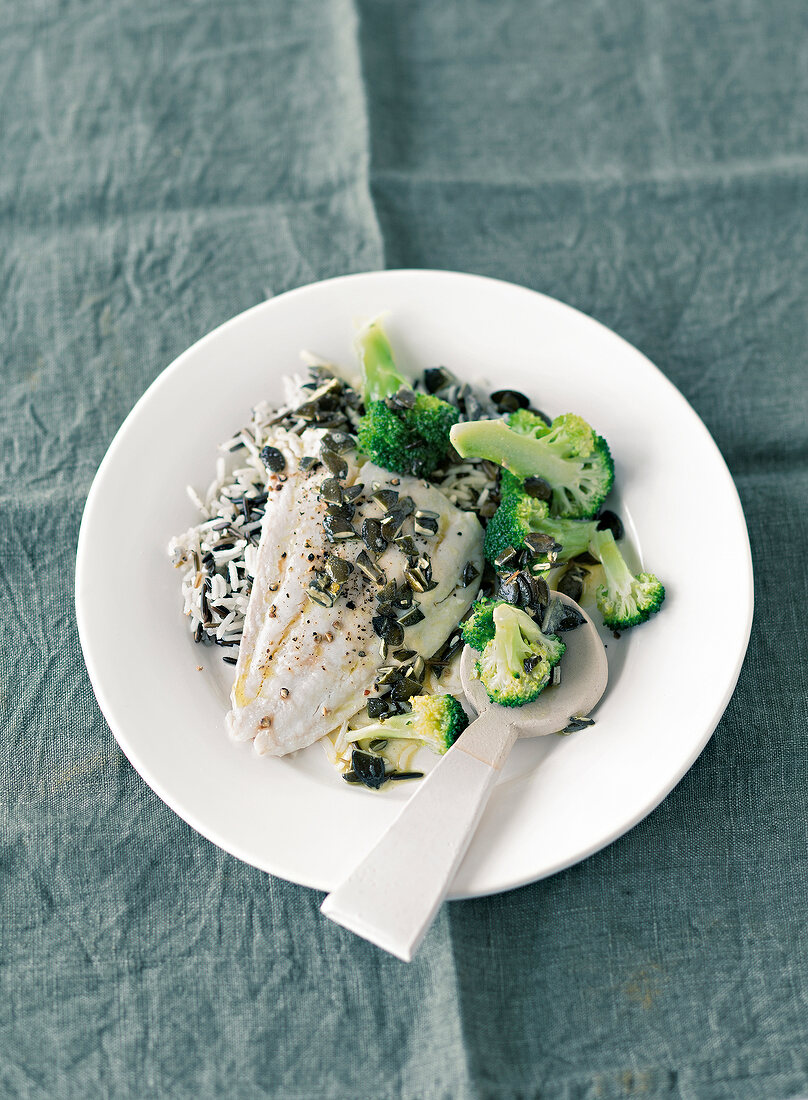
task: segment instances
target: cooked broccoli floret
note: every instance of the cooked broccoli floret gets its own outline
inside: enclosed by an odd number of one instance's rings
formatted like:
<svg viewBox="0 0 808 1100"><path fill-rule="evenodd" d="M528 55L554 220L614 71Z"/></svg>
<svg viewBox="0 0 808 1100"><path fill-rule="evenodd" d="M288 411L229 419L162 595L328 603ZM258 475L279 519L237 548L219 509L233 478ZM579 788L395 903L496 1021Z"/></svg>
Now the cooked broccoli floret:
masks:
<svg viewBox="0 0 808 1100"><path fill-rule="evenodd" d="M509 707L521 706L536 699L550 681L552 668L561 660L567 646L555 635L545 635L531 617L523 611L509 604L498 603L493 612L494 637L486 644L476 665L477 673L491 701Z"/></svg>
<svg viewBox="0 0 808 1100"><path fill-rule="evenodd" d="M665 588L653 574L645 572L633 575L626 563L611 531L607 529L594 533L589 550L600 560L604 573L604 583L599 586L596 593L596 601L606 626L616 630L624 630L643 622L660 609L665 597Z"/></svg>
<svg viewBox="0 0 808 1100"><path fill-rule="evenodd" d="M484 547L486 559L494 564L497 558L510 546L517 550L521 550L530 534L546 534L560 547L555 558L560 562L566 561L586 551L597 526L596 521L580 520L549 516L548 504L527 495L516 478L508 474L514 484L505 484L506 470L503 475L502 502L486 528Z"/></svg>
<svg viewBox="0 0 808 1100"><path fill-rule="evenodd" d="M476 601L472 606L470 615L461 625L461 633L464 642L480 652L485 646L494 636L494 629L493 612L501 601L483 598Z"/></svg>
<svg viewBox="0 0 808 1100"><path fill-rule="evenodd" d="M556 417L548 428L538 417L536 426L531 432L524 412L511 414L516 426L511 426L503 420L471 421L453 426L449 438L461 457L480 457L499 464L520 478L542 477L552 488L552 510L556 515L573 518L591 518L596 514L614 482L614 467L607 443L579 416L567 414Z"/></svg>
<svg viewBox="0 0 808 1100"><path fill-rule="evenodd" d="M449 444L449 431L459 418L459 409L435 396L413 392L411 384L397 371L387 337L377 321L363 328L357 340L364 381L365 412L359 423L358 438L360 448L378 464L392 471L420 477L427 476L445 459Z"/></svg>
<svg viewBox="0 0 808 1100"><path fill-rule="evenodd" d="M364 742L369 739L405 738L419 741L434 752L442 755L452 746L468 724L468 718L460 702L451 694L437 695L418 695L410 700L412 708L411 712L386 718L377 723L360 728L352 733L351 740Z"/></svg>
<svg viewBox="0 0 808 1100"><path fill-rule="evenodd" d="M526 408L521 408L508 415L507 422L509 427L524 434L537 435L547 434L551 426L542 417Z"/></svg>
<svg viewBox="0 0 808 1100"><path fill-rule="evenodd" d="M485 532L484 551L486 559L493 564L498 557L510 546L519 551L524 545L525 538L537 529L537 524L549 516L549 508L545 502L536 500L521 491L512 491L503 494L502 500L494 515L489 521Z"/></svg>
<svg viewBox="0 0 808 1100"><path fill-rule="evenodd" d="M503 500L512 494L522 494L525 492L523 479L519 478L508 470L503 468L500 475L500 495ZM549 513L549 505L546 509Z"/></svg>

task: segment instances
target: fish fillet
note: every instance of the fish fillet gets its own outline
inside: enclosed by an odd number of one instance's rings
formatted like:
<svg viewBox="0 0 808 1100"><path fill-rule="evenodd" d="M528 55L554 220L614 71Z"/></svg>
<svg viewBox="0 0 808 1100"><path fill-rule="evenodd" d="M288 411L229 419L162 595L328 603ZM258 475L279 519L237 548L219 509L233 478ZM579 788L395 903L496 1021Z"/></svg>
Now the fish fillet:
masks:
<svg viewBox="0 0 808 1100"><path fill-rule="evenodd" d="M273 476L264 518L254 581L237 664L228 723L231 736L239 741L254 740L259 752L280 756L310 745L364 708L380 664L380 641L372 626L378 586L354 569L332 607L323 607L307 596L307 588L330 551L352 563L366 545L360 540L330 543L323 526L327 504L318 493L329 471L305 472L290 466L282 478ZM444 643L476 597L479 578L464 588L459 576L469 560L481 575L483 532L475 514L457 509L437 488L414 478L393 475L369 462L359 467L356 454L350 451L344 485L364 484L364 494L357 500L353 526L359 532L364 518L383 518L383 510L369 497L375 484L413 498L415 508L440 514L435 537L413 536L420 552L429 554L435 588L413 597L425 618L405 630L403 646L429 658ZM402 580L408 559L391 543L375 562L388 580ZM407 520L403 532L413 534L412 518Z"/></svg>

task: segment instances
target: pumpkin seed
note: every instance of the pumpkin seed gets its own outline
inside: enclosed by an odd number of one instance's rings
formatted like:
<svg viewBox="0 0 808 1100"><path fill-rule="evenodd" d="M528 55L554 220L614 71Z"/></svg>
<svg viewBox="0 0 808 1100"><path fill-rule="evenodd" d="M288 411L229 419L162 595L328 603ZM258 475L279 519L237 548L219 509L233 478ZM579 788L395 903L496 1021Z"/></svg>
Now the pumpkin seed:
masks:
<svg viewBox="0 0 808 1100"><path fill-rule="evenodd" d="M380 638L392 646L400 646L404 639L404 629L396 619L388 615L374 615L371 620L371 624L374 631Z"/></svg>
<svg viewBox="0 0 808 1100"><path fill-rule="evenodd" d="M522 485L527 495L533 498L545 501L549 501L552 496L552 487L546 480L540 477L527 477Z"/></svg>
<svg viewBox="0 0 808 1100"><path fill-rule="evenodd" d="M535 556L556 554L563 548L550 536L541 532L534 532L525 537L525 545Z"/></svg>
<svg viewBox="0 0 808 1100"><path fill-rule="evenodd" d="M381 508L384 513L389 513L398 501L399 495L395 490L387 489L380 489L372 494L372 498Z"/></svg>
<svg viewBox="0 0 808 1100"><path fill-rule="evenodd" d="M568 725L559 732L563 735L567 735L590 727L594 724L594 720L588 717L576 716L571 716Z"/></svg>
<svg viewBox="0 0 808 1100"><path fill-rule="evenodd" d="M382 533L382 526L380 520L370 518L364 520L361 530L362 539L370 552L377 556L381 555L387 549L387 542Z"/></svg>
<svg viewBox="0 0 808 1100"><path fill-rule="evenodd" d="M356 441L354 437L349 433L336 431L327 433L323 439L323 444L330 450L338 454L342 454L352 449L355 445Z"/></svg>
<svg viewBox="0 0 808 1100"><path fill-rule="evenodd" d="M546 580L540 576L532 576L532 579L536 586L538 594L538 605L546 606L549 602L550 597L549 592L549 587Z"/></svg>
<svg viewBox="0 0 808 1100"><path fill-rule="evenodd" d="M619 540L623 538L624 532L624 526L619 516L614 512L610 510L604 510L598 517L597 530L603 530L607 529L611 531L615 540Z"/></svg>
<svg viewBox="0 0 808 1100"><path fill-rule="evenodd" d="M321 446L320 456L322 461L334 476L338 478L343 478L347 475L348 469L348 465L344 458L340 455L333 451Z"/></svg>
<svg viewBox="0 0 808 1100"><path fill-rule="evenodd" d="M558 591L567 596L574 601L579 602L583 591L583 572L574 568L570 568L559 581L556 586Z"/></svg>
<svg viewBox="0 0 808 1100"><path fill-rule="evenodd" d="M307 594L312 601L324 607L332 607L334 603L334 596L329 592L310 585L307 589Z"/></svg>
<svg viewBox="0 0 808 1100"><path fill-rule="evenodd" d="M579 611L565 604L557 598L553 598L549 603L542 622L541 629L544 634L550 634L564 632L579 627L584 621L584 617Z"/></svg>
<svg viewBox="0 0 808 1100"><path fill-rule="evenodd" d="M419 518L416 516L414 523L414 529L415 533L424 537L433 537L437 535L438 529L438 520L428 517Z"/></svg>
<svg viewBox="0 0 808 1100"><path fill-rule="evenodd" d="M465 565L461 575L462 583L465 588L474 581L479 575L479 571L470 560Z"/></svg>
<svg viewBox="0 0 808 1100"><path fill-rule="evenodd" d="M389 615L374 615L371 620L371 624L375 634L381 638L385 639L390 631L391 625L395 620Z"/></svg>
<svg viewBox="0 0 808 1100"><path fill-rule="evenodd" d="M374 680L374 685L378 686L389 685L399 678L400 674L399 668L395 666L380 666Z"/></svg>
<svg viewBox="0 0 808 1100"><path fill-rule="evenodd" d="M407 677L403 677L394 683L391 693L391 697L395 700L405 700L421 693L422 686L417 680Z"/></svg>
<svg viewBox="0 0 808 1100"><path fill-rule="evenodd" d="M347 501L339 504L330 504L326 509L326 515L350 521L353 517L355 512L355 506Z"/></svg>
<svg viewBox="0 0 808 1100"><path fill-rule="evenodd" d="M424 385L428 393L433 394L446 387L455 381L455 376L444 367L426 368L423 373Z"/></svg>
<svg viewBox="0 0 808 1100"><path fill-rule="evenodd" d="M342 584L348 580L354 568L352 563L334 554L329 552L326 559L326 571L331 579L338 584Z"/></svg>
<svg viewBox="0 0 808 1100"><path fill-rule="evenodd" d="M521 591L519 584L519 574L515 572L500 579L500 583L498 597L510 604L517 605L520 603Z"/></svg>
<svg viewBox="0 0 808 1100"><path fill-rule="evenodd" d="M517 553L516 549L512 546L507 546L494 560L495 569L501 569L516 557Z"/></svg>
<svg viewBox="0 0 808 1100"><path fill-rule="evenodd" d="M412 606L413 596L412 589L403 581L398 587L396 597L392 600L393 607L399 610L405 610Z"/></svg>
<svg viewBox="0 0 808 1100"><path fill-rule="evenodd" d="M407 628L414 626L425 619L425 615L416 604L404 613L398 620L402 627Z"/></svg>
<svg viewBox="0 0 808 1100"><path fill-rule="evenodd" d="M381 522L381 530L383 535L388 542L394 541L401 531L405 517L397 512L391 512Z"/></svg>
<svg viewBox="0 0 808 1100"><path fill-rule="evenodd" d="M272 472L280 472L284 469L286 464L284 456L281 451L277 448L267 445L260 451L260 457L267 469Z"/></svg>
<svg viewBox="0 0 808 1100"><path fill-rule="evenodd" d="M413 558L418 557L418 548L412 537L408 535L395 537L394 543L399 550L408 557Z"/></svg>
<svg viewBox="0 0 808 1100"><path fill-rule="evenodd" d="M421 556L404 571L404 576L407 582L414 591L423 593L431 590L437 586L436 582L433 583L431 561L427 556Z"/></svg>
<svg viewBox="0 0 808 1100"><path fill-rule="evenodd" d="M539 589L536 580L528 573L524 571L520 571L517 576L520 592L520 600L528 608L536 609L540 603Z"/></svg>
<svg viewBox="0 0 808 1100"><path fill-rule="evenodd" d="M366 550L362 550L357 556L354 564L366 578L380 585L384 584L385 580L385 574L375 564L369 556Z"/></svg>
<svg viewBox="0 0 808 1100"><path fill-rule="evenodd" d="M409 677L418 680L420 683L424 679L426 668L425 662L422 656L416 654L416 657L406 674Z"/></svg>
<svg viewBox="0 0 808 1100"><path fill-rule="evenodd" d="M377 719L383 716L388 711L388 705L385 697L378 696L368 699L367 706L368 717Z"/></svg>
<svg viewBox="0 0 808 1100"><path fill-rule="evenodd" d="M500 412L514 412L521 408L527 408L530 403L529 398L519 391L505 389L497 391L491 394L491 400Z"/></svg>
<svg viewBox="0 0 808 1100"><path fill-rule="evenodd" d="M376 599L378 603L386 603L392 608L392 603L397 591L397 585L395 581L391 580L384 585L376 595Z"/></svg>
<svg viewBox="0 0 808 1100"><path fill-rule="evenodd" d="M339 542L351 540L358 537L356 532L350 522L342 516L337 516L326 514L323 520L323 526L327 536L331 542Z"/></svg>
<svg viewBox="0 0 808 1100"><path fill-rule="evenodd" d="M320 494L321 498L332 504L341 504L344 496L342 487L338 479L334 477L324 479L320 487Z"/></svg>
<svg viewBox="0 0 808 1100"><path fill-rule="evenodd" d="M385 781L385 762L380 756L355 748L352 752L351 760L352 770L356 775L361 783L371 789L379 789Z"/></svg>
<svg viewBox="0 0 808 1100"><path fill-rule="evenodd" d="M387 399L387 403L399 408L410 409L414 407L416 399L416 395L413 390L407 387L401 387L397 392Z"/></svg>

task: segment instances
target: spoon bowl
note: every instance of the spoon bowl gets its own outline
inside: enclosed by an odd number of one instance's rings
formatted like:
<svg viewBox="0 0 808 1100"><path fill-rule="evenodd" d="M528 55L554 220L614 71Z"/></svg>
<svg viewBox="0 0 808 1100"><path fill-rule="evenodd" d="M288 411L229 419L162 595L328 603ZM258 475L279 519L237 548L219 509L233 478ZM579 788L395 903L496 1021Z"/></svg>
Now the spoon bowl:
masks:
<svg viewBox="0 0 808 1100"><path fill-rule="evenodd" d="M537 737L559 732L564 729L572 717L588 715L603 695L608 679L607 656L596 627L591 618L573 600L561 593L553 593L557 598L583 616L584 622L578 628L564 632L563 637L566 647L560 667L562 677L560 684L548 687L532 702L521 707L506 709L491 702L483 685L476 674L477 652L467 645L461 656L460 670L464 693L478 715L493 709L506 722L516 728L518 737Z"/></svg>
<svg viewBox="0 0 808 1100"><path fill-rule="evenodd" d="M593 621L568 596L552 594L581 616L580 625L563 633L566 647L561 663L561 683L546 687L534 702L511 709L491 702L476 672L478 654L467 645L461 657L461 675L464 691L478 715L423 782L376 845L337 889L327 896L321 908L324 915L407 962L412 959L447 892L455 872L467 848L501 768L517 738L561 732L573 718L587 715L600 699L606 687L608 671L605 651Z"/></svg>

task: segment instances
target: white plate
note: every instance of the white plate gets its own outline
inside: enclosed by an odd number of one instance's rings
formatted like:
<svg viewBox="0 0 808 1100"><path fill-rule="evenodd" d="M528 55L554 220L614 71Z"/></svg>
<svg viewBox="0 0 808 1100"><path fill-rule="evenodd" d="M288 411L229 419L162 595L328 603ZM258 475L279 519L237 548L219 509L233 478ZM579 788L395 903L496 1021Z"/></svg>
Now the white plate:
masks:
<svg viewBox="0 0 808 1100"><path fill-rule="evenodd" d="M170 537L198 520L184 490L188 482L203 489L214 472L216 445L249 420L250 408L262 398L280 398L280 374L299 369L300 348L351 365L354 321L389 310L389 335L405 368L444 364L462 377L520 389L551 415L575 410L608 439L615 457L620 512L646 565L666 583L667 601L660 616L608 646L611 681L591 732L519 742L456 878L451 896L470 897L516 887L573 864L623 834L659 803L696 759L716 725L734 689L748 641L753 605L751 559L743 514L731 477L707 430L683 397L645 357L613 333L570 307L524 288L476 276L436 271L394 271L342 277L295 290L248 310L199 341L162 373L127 417L97 472L82 519L76 571L77 618L85 660L99 704L122 749L143 778L172 809L208 839L250 864L307 886L331 890L368 849L409 795L403 787L377 794L344 786L317 745L286 759L257 758L250 746L230 743L224 729L230 667L221 664L221 651L193 645L181 609L178 577L165 556Z"/></svg>

